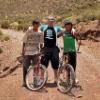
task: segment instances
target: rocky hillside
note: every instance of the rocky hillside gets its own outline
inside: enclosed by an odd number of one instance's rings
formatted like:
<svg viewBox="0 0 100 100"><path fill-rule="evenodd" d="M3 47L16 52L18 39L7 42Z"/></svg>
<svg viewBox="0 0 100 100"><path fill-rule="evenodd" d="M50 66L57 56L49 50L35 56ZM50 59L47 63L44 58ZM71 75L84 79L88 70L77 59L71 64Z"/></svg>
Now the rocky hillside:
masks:
<svg viewBox="0 0 100 100"><path fill-rule="evenodd" d="M88 12L93 18L95 17L99 18L98 17L100 14L99 10L100 8L100 0L0 0L0 18L2 19L6 18L13 19L11 18L15 19L22 18L26 19L24 18L30 19L34 17L37 17L38 16L43 18L44 17L50 14L53 15L62 17L66 18L65 17L75 16L74 15L78 18L79 17L82 19L81 16L82 18L81 14L82 15L86 16ZM79 16L77 16L78 14Z"/></svg>
<svg viewBox="0 0 100 100"><path fill-rule="evenodd" d="M86 38L90 40L96 41L100 41L100 20L96 20L94 21L80 22L80 23L76 25L77 31L77 33L79 33L82 39L86 39Z"/></svg>
<svg viewBox="0 0 100 100"><path fill-rule="evenodd" d="M27 29L31 21L34 17L40 17L38 18L42 19L49 15L54 15L57 19L57 21L61 21L60 22L66 18L72 19L73 20L78 23L80 23L77 26L78 33L82 34L82 37L88 37L88 33L90 37L90 34L95 37L100 37L100 26L99 28L100 24L98 24L100 21L100 0L0 0L0 17L1 27L4 28L11 28L19 30L22 30ZM95 22L94 20L99 20ZM93 22L89 21L92 20Z"/></svg>

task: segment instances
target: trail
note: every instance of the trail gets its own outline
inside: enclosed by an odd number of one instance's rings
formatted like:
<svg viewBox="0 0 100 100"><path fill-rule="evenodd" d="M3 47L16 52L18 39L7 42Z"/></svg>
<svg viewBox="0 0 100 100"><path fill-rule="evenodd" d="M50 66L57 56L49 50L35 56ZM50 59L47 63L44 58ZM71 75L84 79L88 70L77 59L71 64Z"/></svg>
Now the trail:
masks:
<svg viewBox="0 0 100 100"><path fill-rule="evenodd" d="M27 89L22 87L22 67L18 67L14 72L3 78L0 78L0 100L100 100L100 68L100 64L98 59L93 57L94 56L90 57L91 54L87 55L88 54L84 49L84 47L81 48L81 53L79 53L77 57L78 60L77 65L77 77L79 80L79 84L82 88L83 89L78 88L74 88L72 91L72 93L67 94L63 94L58 91L56 86L53 85L53 72L51 67L49 66L48 70L49 76L49 78L46 86L44 86L44 88L37 92L33 92L28 90ZM11 30L4 30L2 31L10 35L14 39L19 41L19 45L16 45L16 44L14 41L16 48L20 48L18 46L21 46L21 42L23 35L24 34L20 32L16 32ZM60 41L59 44L61 43ZM95 59L97 60L94 60Z"/></svg>

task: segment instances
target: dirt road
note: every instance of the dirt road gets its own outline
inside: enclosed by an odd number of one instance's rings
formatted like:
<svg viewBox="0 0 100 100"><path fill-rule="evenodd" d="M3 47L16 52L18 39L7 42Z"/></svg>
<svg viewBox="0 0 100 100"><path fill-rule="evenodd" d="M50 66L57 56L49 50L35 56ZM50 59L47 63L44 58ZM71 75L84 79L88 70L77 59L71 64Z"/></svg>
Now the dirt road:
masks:
<svg viewBox="0 0 100 100"><path fill-rule="evenodd" d="M47 83L45 87L39 91L37 92L33 92L26 89L22 87L22 68L21 66L17 68L14 72L3 78L0 78L0 100L100 100L100 59L97 58L92 55L92 53L90 53L90 54L86 52L86 48L85 50L83 45L80 51L82 52L80 53L78 53L77 59L78 57L77 73L77 77L79 80L79 87L73 89L72 92L72 93L67 94L63 94L58 91L56 86L53 85L53 72L50 66L48 70L49 74L49 78ZM12 35L14 32L9 30L9 35L11 35L13 39L14 38L18 40L19 41L19 45L18 46L21 46L21 40L23 35L22 34ZM8 30L2 30L6 33L8 32ZM15 44L18 49L17 45L15 43L14 46Z"/></svg>

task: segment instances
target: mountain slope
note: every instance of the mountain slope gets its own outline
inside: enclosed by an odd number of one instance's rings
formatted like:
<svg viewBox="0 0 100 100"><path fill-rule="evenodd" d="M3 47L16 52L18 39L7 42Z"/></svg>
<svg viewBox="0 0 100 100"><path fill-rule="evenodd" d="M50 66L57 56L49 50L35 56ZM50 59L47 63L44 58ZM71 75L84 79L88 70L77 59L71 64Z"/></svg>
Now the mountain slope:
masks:
<svg viewBox="0 0 100 100"><path fill-rule="evenodd" d="M99 0L98 1L97 3L97 0L0 0L0 18L3 19L8 16L10 18L16 19L17 18L26 18L24 17L29 18L35 17L37 16L42 17L46 16L50 14L51 15L59 16L63 17L75 15L79 15L83 14L83 12L87 11L88 9L90 13L93 9L94 11L96 10L100 15L99 8L100 10L100 5Z"/></svg>

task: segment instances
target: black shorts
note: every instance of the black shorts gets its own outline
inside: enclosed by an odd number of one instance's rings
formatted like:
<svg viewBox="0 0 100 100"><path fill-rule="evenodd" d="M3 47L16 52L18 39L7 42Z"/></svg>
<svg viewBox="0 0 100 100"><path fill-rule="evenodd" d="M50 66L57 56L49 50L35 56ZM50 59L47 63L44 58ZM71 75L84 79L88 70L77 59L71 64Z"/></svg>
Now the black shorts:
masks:
<svg viewBox="0 0 100 100"><path fill-rule="evenodd" d="M43 49L43 55L41 59L41 63L47 67L48 67L49 62L50 60L53 68L53 69L57 70L59 66L59 51L58 47L51 48L45 47Z"/></svg>
<svg viewBox="0 0 100 100"><path fill-rule="evenodd" d="M64 55L68 54L69 60L69 65L70 63L73 67L75 72L76 68L76 64L77 60L76 62L77 57L76 52L67 52L69 53L64 53Z"/></svg>

